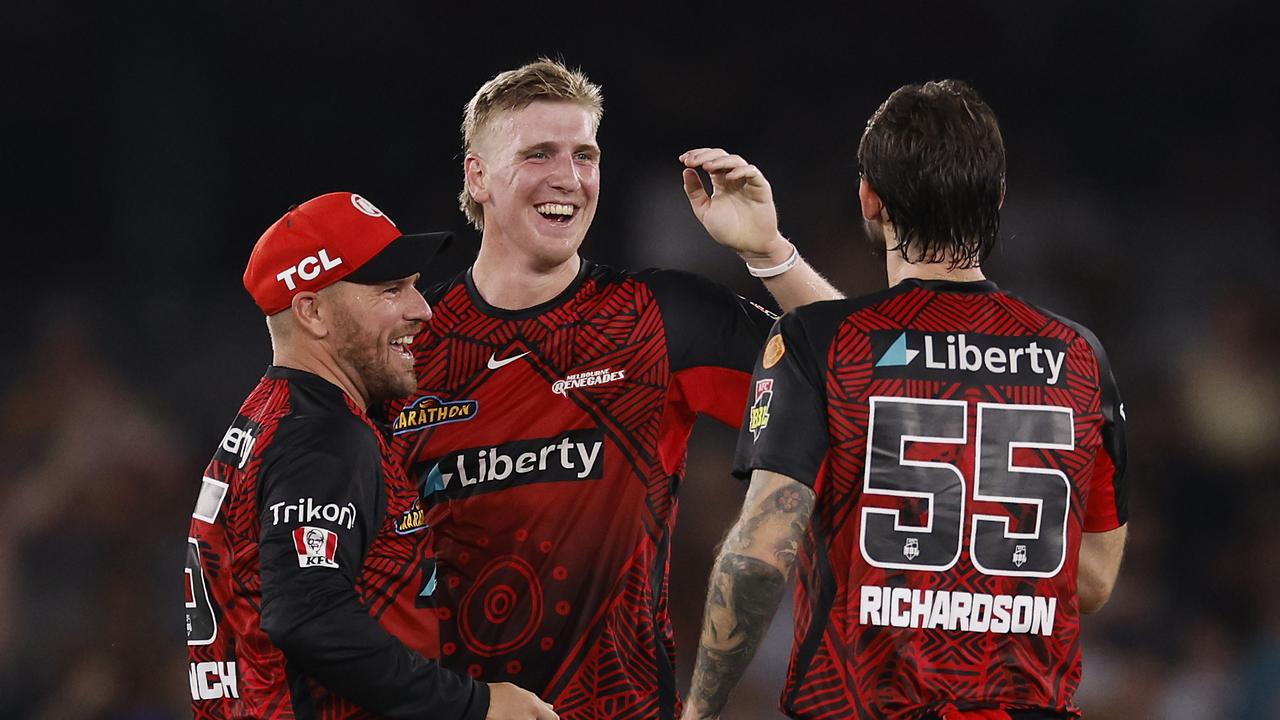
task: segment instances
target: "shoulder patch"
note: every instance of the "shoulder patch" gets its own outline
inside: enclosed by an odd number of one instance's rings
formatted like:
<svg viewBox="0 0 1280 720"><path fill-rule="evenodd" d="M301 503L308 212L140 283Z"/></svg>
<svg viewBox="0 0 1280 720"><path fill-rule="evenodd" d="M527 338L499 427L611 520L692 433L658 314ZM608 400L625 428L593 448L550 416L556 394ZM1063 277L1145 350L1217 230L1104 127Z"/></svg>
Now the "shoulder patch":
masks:
<svg viewBox="0 0 1280 720"><path fill-rule="evenodd" d="M765 348L763 356L763 368L768 369L777 364L785 353L785 344L781 333L777 333L770 338Z"/></svg>

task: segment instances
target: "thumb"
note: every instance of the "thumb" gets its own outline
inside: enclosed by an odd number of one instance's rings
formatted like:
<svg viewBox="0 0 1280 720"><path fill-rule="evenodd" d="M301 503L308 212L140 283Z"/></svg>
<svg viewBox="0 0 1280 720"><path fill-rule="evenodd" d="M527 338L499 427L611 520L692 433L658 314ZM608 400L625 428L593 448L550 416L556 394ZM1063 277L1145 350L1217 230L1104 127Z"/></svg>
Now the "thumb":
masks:
<svg viewBox="0 0 1280 720"><path fill-rule="evenodd" d="M710 200L700 178L695 170L686 168L682 173L685 192L696 215L700 218L703 211Z"/></svg>

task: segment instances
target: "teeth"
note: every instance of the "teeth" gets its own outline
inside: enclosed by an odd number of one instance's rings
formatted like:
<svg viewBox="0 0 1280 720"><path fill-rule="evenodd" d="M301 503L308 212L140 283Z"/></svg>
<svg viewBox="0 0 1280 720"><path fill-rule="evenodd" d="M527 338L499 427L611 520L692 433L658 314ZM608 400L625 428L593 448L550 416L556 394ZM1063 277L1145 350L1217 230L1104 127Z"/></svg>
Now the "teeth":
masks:
<svg viewBox="0 0 1280 720"><path fill-rule="evenodd" d="M534 207L538 212L544 215L553 215L572 216L574 212L573 205L553 203L545 203Z"/></svg>
<svg viewBox="0 0 1280 720"><path fill-rule="evenodd" d="M408 346L412 342L413 336L411 335L407 335L392 340L390 344L397 345Z"/></svg>

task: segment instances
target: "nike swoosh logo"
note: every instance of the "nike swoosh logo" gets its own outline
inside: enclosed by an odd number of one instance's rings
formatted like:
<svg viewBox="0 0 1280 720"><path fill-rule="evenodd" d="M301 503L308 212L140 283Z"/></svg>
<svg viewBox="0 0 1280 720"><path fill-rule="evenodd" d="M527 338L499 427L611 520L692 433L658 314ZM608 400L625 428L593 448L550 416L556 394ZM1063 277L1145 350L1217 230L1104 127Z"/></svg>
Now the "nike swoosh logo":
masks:
<svg viewBox="0 0 1280 720"><path fill-rule="evenodd" d="M487 362L487 367L491 370L496 370L521 358L529 354L529 350L525 352L502 360L496 360L496 353L492 354L491 355Z"/></svg>

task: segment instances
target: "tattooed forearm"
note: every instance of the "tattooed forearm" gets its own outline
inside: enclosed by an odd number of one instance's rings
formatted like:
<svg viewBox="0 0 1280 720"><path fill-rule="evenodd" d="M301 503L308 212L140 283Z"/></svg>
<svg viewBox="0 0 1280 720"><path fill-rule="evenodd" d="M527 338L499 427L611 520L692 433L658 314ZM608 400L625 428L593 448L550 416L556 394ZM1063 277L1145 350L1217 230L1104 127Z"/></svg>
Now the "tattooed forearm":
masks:
<svg viewBox="0 0 1280 720"><path fill-rule="evenodd" d="M737 683L754 655L767 628L781 601L787 580L794 565L799 544L813 510L814 494L810 489L784 476L769 473L762 478L758 470L745 501L742 515L726 538L712 576L686 720L718 717L727 702L728 694Z"/></svg>
<svg viewBox="0 0 1280 720"><path fill-rule="evenodd" d="M714 571L693 683L697 696L691 698L698 718L716 717L725 705L729 693L749 664L782 598L787 579L780 570L768 563L755 558L726 552L721 557Z"/></svg>

